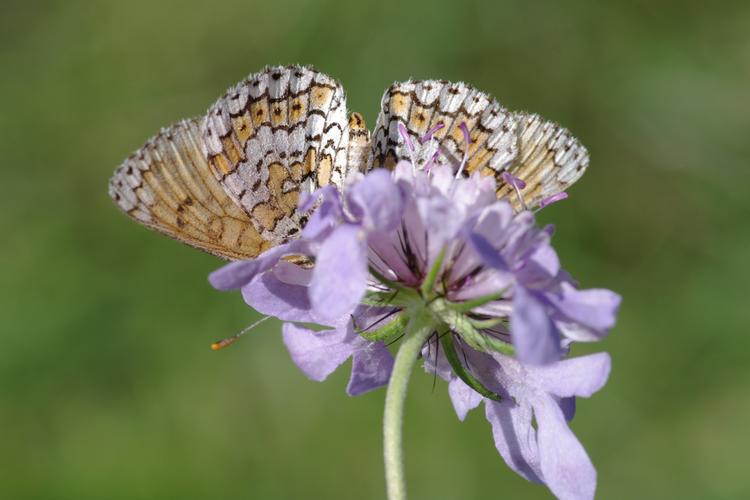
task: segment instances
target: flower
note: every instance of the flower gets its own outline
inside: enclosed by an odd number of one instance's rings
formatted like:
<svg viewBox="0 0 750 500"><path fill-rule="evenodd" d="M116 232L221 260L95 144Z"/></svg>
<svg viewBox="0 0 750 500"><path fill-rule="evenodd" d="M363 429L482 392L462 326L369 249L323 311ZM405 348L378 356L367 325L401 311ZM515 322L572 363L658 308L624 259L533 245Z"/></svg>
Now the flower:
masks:
<svg viewBox="0 0 750 500"><path fill-rule="evenodd" d="M241 289L244 300L257 311L283 320L283 339L295 363L310 378L320 382L351 356L353 363L347 393L357 395L389 383L395 363L386 345L418 330L428 332L421 352L427 370L449 381L449 393L459 418L483 402L498 451L511 468L530 481L545 483L559 498L592 498L596 475L593 465L565 421L572 417L575 396L588 397L605 384L609 371L609 357L605 353L563 360L572 341L600 341L614 324L621 297L605 289L580 290L561 264L551 244L552 227L537 228L533 213L526 209L515 214L511 203L496 199L495 180L477 173L465 179L446 166L429 166L419 171L412 162L400 162L392 172L381 169L350 179L343 194L328 186L300 200L300 210L313 212L300 238L267 251L255 260L231 263L209 277L216 289ZM520 191L522 181L507 174L503 180ZM409 138L409 151L419 147Z"/></svg>
<svg viewBox="0 0 750 500"><path fill-rule="evenodd" d="M558 498L593 498L596 484L596 470L582 446L567 426L575 411L575 397L588 397L605 385L610 369L609 354L600 353L563 360L546 366L528 366L510 357L497 353L480 353L466 346L460 348L476 377L491 390L501 395L500 402L484 398L449 370L448 362L437 346L437 342L431 341L423 350L426 371L437 374L449 382L449 395L459 419L463 421L469 411L484 402L486 419L490 422L496 447L510 468L529 481L546 484Z"/></svg>

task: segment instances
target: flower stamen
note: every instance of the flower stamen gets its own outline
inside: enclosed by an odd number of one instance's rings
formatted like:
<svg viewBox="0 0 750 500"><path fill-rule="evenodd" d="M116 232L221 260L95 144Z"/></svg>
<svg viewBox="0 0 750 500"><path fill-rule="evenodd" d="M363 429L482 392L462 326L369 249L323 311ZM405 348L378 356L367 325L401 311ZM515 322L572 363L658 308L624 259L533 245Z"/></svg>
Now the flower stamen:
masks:
<svg viewBox="0 0 750 500"><path fill-rule="evenodd" d="M460 130L463 134L466 145L465 146L463 158L459 168L456 175L456 179L462 178L461 177L464 169L468 160L469 154L469 149L471 142L471 140L468 128L465 122L462 121L459 125Z"/></svg>
<svg viewBox="0 0 750 500"><path fill-rule="evenodd" d="M398 122L397 126L399 134L403 138L409 154L414 172L416 172L415 149L414 143L409 135L408 131L405 126L402 122Z"/></svg>
<svg viewBox="0 0 750 500"><path fill-rule="evenodd" d="M442 122L440 122L437 124L426 133L420 140L421 144L424 144L431 139L435 133L445 127L445 124Z"/></svg>
<svg viewBox="0 0 750 500"><path fill-rule="evenodd" d="M526 187L526 183L521 179L512 175L508 171L504 171L501 176L505 182L513 187L515 191L518 198L519 202L524 210L528 210L522 195L520 191Z"/></svg>
<svg viewBox="0 0 750 500"><path fill-rule="evenodd" d="M537 210L536 211L540 210L545 207L568 198L567 192L563 192L557 193L544 199L540 202Z"/></svg>
<svg viewBox="0 0 750 500"><path fill-rule="evenodd" d="M245 334L270 318L272 316L264 316L264 317L255 322L249 326L245 328L238 333L234 335L215 342L210 345L211 349L215 351L222 349L231 345L241 338Z"/></svg>

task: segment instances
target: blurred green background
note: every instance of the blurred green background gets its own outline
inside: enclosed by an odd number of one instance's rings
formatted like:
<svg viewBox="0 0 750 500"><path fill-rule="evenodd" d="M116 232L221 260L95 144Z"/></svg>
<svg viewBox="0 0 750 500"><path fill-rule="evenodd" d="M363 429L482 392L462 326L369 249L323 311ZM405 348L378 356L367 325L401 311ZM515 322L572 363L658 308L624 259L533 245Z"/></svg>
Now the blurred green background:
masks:
<svg viewBox="0 0 750 500"><path fill-rule="evenodd" d="M354 399L344 395L348 366L322 385L306 380L288 358L276 323L267 323L227 351L213 352L207 347L215 339L230 335L258 318L236 295L212 291L205 277L220 261L144 229L120 214L105 192L113 167L161 127L181 118L201 114L227 87L269 63L309 63L343 81L351 106L373 123L382 91L394 80L429 77L468 81L496 96L507 108L534 110L569 127L591 151L591 168L566 201L544 212L543 221L557 223L556 245L567 268L586 286L607 286L625 296L618 326L602 345L614 358L609 386L580 405L573 427L598 467L600 499L750 499L750 346L748 294L750 245L748 187L750 183L750 2L553 1L431 2L236 1L223 3L131 0L116 2L3 0L0 10L0 211L2 275L0 293L0 499L382 499L381 432L383 390ZM549 498L546 488L529 484L508 470L494 449L489 427L480 411L459 424L441 381L432 392L432 378L416 372L407 406L406 445L408 482L413 499Z"/></svg>

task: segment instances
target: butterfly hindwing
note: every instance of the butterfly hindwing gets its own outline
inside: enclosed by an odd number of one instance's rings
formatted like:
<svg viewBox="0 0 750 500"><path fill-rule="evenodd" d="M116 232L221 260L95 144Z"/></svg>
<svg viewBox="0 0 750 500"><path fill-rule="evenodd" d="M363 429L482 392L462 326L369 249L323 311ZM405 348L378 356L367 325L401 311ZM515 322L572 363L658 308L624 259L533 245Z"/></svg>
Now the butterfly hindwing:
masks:
<svg viewBox="0 0 750 500"><path fill-rule="evenodd" d="M544 199L564 191L582 176L589 164L589 157L586 149L570 132L551 121L547 121L535 114L515 113L514 117L518 123L519 147L518 155L508 169L512 175L523 180L527 186L520 191L527 206L536 206ZM512 187L507 184L499 185L498 197L507 196L513 200Z"/></svg>
<svg viewBox="0 0 750 500"><path fill-rule="evenodd" d="M204 132L207 159L217 180L248 215L258 232L273 245L285 242L299 232L304 219L296 209L300 193L309 192L331 183L342 186L347 173L349 130L344 92L340 84L328 76L307 67L272 67L253 75L230 90L209 109Z"/></svg>
<svg viewBox="0 0 750 500"><path fill-rule="evenodd" d="M187 244L227 259L245 259L255 257L269 246L250 221L248 216L225 192L213 176L202 150L202 118L182 121L162 131L124 161L110 181L109 193L120 209L139 222L149 227Z"/></svg>
<svg viewBox="0 0 750 500"><path fill-rule="evenodd" d="M399 160L411 160L411 155L406 143L399 133L398 124L402 123L414 144L431 130L442 125L421 150L421 154L415 160L420 167L434 158L433 164L451 163L456 169L462 160L467 145L459 124L466 123L471 140L465 172L467 176L478 170L486 174L502 171L517 155L516 123L511 114L496 101L489 96L464 83L453 83L443 80L426 80L395 83L384 93L380 114L373 134L371 155L368 168L384 167L392 168Z"/></svg>
<svg viewBox="0 0 750 500"><path fill-rule="evenodd" d="M506 171L525 182L526 187L520 190L525 204L530 207L537 206L542 200L563 191L580 177L588 165L588 155L585 148L565 129L536 115L509 112L490 96L464 83L454 83L443 80L395 82L384 94L380 112L372 139L368 168L386 167L391 168L400 160L414 161L418 167L430 164L448 164L457 170L464 157L468 143L459 125L465 122L469 135L467 160L463 173L467 176L476 171L496 177L499 198L509 199L517 208L522 207L513 187L504 181L502 173ZM403 125L412 143L416 145L412 152L399 131L399 123ZM420 140L440 123L443 127L432 134L433 139L421 144Z"/></svg>

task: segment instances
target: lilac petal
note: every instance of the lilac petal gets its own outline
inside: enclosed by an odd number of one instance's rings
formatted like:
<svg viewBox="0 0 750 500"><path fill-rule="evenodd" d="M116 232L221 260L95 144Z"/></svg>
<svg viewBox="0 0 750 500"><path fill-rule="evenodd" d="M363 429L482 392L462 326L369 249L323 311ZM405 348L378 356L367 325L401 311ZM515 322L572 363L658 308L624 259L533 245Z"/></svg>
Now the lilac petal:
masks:
<svg viewBox="0 0 750 500"><path fill-rule="evenodd" d="M426 343L421 352L421 354L423 361L423 368L427 373L438 376L445 381L450 381L453 377L452 367L445 356L443 351L439 346L439 342L434 339Z"/></svg>
<svg viewBox="0 0 750 500"><path fill-rule="evenodd" d="M496 448L508 466L517 473L531 482L542 483L542 474L539 462L539 452L536 440L536 431L532 425L532 414L531 407L526 404L518 405L509 400L498 402L485 400L485 415L491 426Z"/></svg>
<svg viewBox="0 0 750 500"><path fill-rule="evenodd" d="M333 330L314 331L296 325L292 323L285 323L282 328L283 340L294 362L306 376L315 381L323 381L353 354L356 347L353 341L357 339L344 328Z"/></svg>
<svg viewBox="0 0 750 500"><path fill-rule="evenodd" d="M357 219L362 221L363 226L368 232L375 231L389 231L393 229L400 223L402 208L402 196L397 184L393 181L390 171L383 169L377 169L372 171L363 179L353 185L347 193L347 198L349 202L349 208Z"/></svg>
<svg viewBox="0 0 750 500"><path fill-rule="evenodd" d="M320 203L319 207L312 213L308 221L303 229L303 237L309 239L316 239L334 227L343 217L343 207L338 190L332 184L319 189L311 195L300 198L299 211L304 212L309 211L313 207L315 203Z"/></svg>
<svg viewBox="0 0 750 500"><path fill-rule="evenodd" d="M453 301L467 300L490 295L506 290L510 289L513 283L513 278L511 274L485 268L476 275L466 279L458 290L448 292L447 297ZM511 308L509 303L502 315L509 315Z"/></svg>
<svg viewBox="0 0 750 500"><path fill-rule="evenodd" d="M459 378L455 377L449 382L448 391L454 408L460 421L464 420L469 411L477 407L482 401L482 396L467 385Z"/></svg>
<svg viewBox="0 0 750 500"><path fill-rule="evenodd" d="M562 410L552 398L546 397L534 402L534 413L538 426L537 436L541 471L546 484L559 499L593 499L596 486L596 472L592 463L586 452L568 426Z"/></svg>
<svg viewBox="0 0 750 500"><path fill-rule="evenodd" d="M410 285L418 285L420 281L408 266L406 259L401 251L399 242L394 240L396 235L393 233L387 234L371 233L368 238L369 252L371 261L378 270L387 277L395 280L399 280Z"/></svg>
<svg viewBox="0 0 750 500"><path fill-rule="evenodd" d="M502 200L483 209L478 216L473 231L488 240L494 242L495 245L500 245L507 237L506 233L509 225L513 219L513 209L511 204Z"/></svg>
<svg viewBox="0 0 750 500"><path fill-rule="evenodd" d="M426 234L427 252L427 261L425 268L429 270L442 249L455 238L463 226L464 218L453 202L446 198L437 196L432 197L421 197L417 199L417 208Z"/></svg>
<svg viewBox="0 0 750 500"><path fill-rule="evenodd" d="M563 282L561 286L563 294L561 298L550 295L550 300L564 316L573 321L600 333L600 337L615 325L617 312L621 302L621 297L612 291L604 289L577 290L570 284Z"/></svg>
<svg viewBox="0 0 750 500"><path fill-rule="evenodd" d="M541 365L551 363L559 360L561 353L559 333L547 313L543 304L531 293L521 286L516 286L514 290L513 305L513 311L511 315L511 332L513 343L516 348L518 359L524 363L535 365Z"/></svg>
<svg viewBox="0 0 750 500"><path fill-rule="evenodd" d="M242 288L242 295L246 303L262 314L274 316L284 321L315 322L315 318L311 314L311 308L307 287L282 282L276 277L273 271L268 271L254 279Z"/></svg>
<svg viewBox="0 0 750 500"><path fill-rule="evenodd" d="M572 396L589 397L604 386L608 378L611 366L611 358L606 352L566 359L553 364L535 369L534 373L542 387L548 392L563 398Z"/></svg>
<svg viewBox="0 0 750 500"><path fill-rule="evenodd" d="M576 410L576 397L566 397L558 400L558 404L565 417L566 421L570 421L574 418Z"/></svg>
<svg viewBox="0 0 750 500"><path fill-rule="evenodd" d="M398 162L394 168L392 174L397 183L400 181L407 185L412 183L414 179L414 168L410 162L405 160L401 160L403 161Z"/></svg>
<svg viewBox="0 0 750 500"><path fill-rule="evenodd" d="M487 239L482 235L474 232L469 235L468 240L485 265L501 271L508 271L509 267L506 261Z"/></svg>
<svg viewBox="0 0 750 500"><path fill-rule="evenodd" d="M347 393L351 396L356 396L380 387L386 385L389 381L394 362L393 357L387 347L381 342L376 343L370 342L360 339L357 343L362 345L353 355L351 376L347 388Z"/></svg>
<svg viewBox="0 0 750 500"><path fill-rule="evenodd" d="M334 230L322 245L318 253L309 292L312 305L316 315L326 321L339 319L350 314L359 303L365 292L369 274L367 266L367 248L361 229L353 225L343 225Z"/></svg>
<svg viewBox="0 0 750 500"><path fill-rule="evenodd" d="M517 274L519 281L530 287L542 287L550 283L558 274L560 270L560 263L557 254L551 245L546 244L538 247L526 261L524 266Z"/></svg>
<svg viewBox="0 0 750 500"><path fill-rule="evenodd" d="M480 208L494 205L497 200L494 177L490 176L483 176L476 172L471 177L457 184L454 183L452 187L452 199L468 211L482 209Z"/></svg>
<svg viewBox="0 0 750 500"><path fill-rule="evenodd" d="M275 247L266 251L255 259L233 262L213 272L209 276L209 282L214 288L225 291L240 288L249 282L257 275L264 272L274 266L282 257L292 254L301 254L305 255L309 253L309 244L302 240L296 240Z"/></svg>
<svg viewBox="0 0 750 500"><path fill-rule="evenodd" d="M290 262L284 261L283 260L278 262L276 266L272 270L274 276L284 283L292 285L309 286L312 278L312 269L304 268Z"/></svg>

